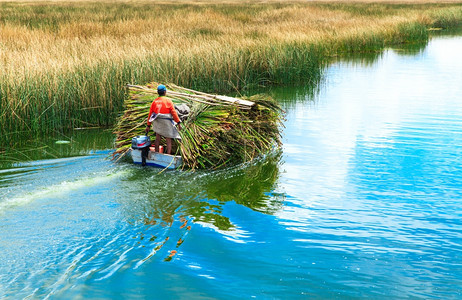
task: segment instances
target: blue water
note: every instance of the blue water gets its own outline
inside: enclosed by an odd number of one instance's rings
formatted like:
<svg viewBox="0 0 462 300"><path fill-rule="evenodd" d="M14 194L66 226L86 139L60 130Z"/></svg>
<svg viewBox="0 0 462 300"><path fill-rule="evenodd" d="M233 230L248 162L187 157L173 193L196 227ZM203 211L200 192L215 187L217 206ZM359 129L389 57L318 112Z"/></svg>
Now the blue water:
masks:
<svg viewBox="0 0 462 300"><path fill-rule="evenodd" d="M0 171L0 298L103 299L214 299L389 298L462 299L462 64L462 37L435 37L424 47L410 51L403 49L389 49L373 57L352 58L334 63L326 69L324 79L314 90L305 87L275 89L270 92L287 109L282 150L252 163L220 171L182 172L161 172L128 164L115 164L107 159L110 149L90 151L86 155L18 163Z"/></svg>

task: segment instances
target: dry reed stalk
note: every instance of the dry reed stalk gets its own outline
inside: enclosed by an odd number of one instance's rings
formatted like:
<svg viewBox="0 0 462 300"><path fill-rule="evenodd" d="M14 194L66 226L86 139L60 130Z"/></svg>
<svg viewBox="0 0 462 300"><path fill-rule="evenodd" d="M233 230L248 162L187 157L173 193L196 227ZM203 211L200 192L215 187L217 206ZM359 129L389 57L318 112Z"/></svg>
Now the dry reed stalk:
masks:
<svg viewBox="0 0 462 300"><path fill-rule="evenodd" d="M250 101L227 96L210 94L205 93L194 90L181 87L173 84L166 85L170 90L168 95L177 99L186 99L197 102L210 105L236 105L242 109L251 109L255 104L254 102ZM140 91L152 94L157 94L156 90L136 85L130 85L130 84L126 86L133 90Z"/></svg>
<svg viewBox="0 0 462 300"><path fill-rule="evenodd" d="M174 60L178 60L178 55L183 56L203 57L206 62L212 52L220 62L231 49L248 49L267 44L298 42L315 43L361 32L374 32L381 31L385 28L396 28L399 24L417 21L427 11L416 7L403 8L395 10L388 8L377 8L378 15L371 9L372 14L361 15L354 13L355 5L350 9L341 7L304 3L272 5L264 4L246 6L242 4L204 7L200 5L187 4L185 8L148 1L147 8L143 10L133 2L127 12L138 14L141 18L130 16L125 20L109 15L105 5L101 4L63 1L36 5L50 10L50 22L58 22L55 28L41 25L37 28L30 28L13 22L9 22L0 27L0 42L3 50L0 54L0 67L7 74L11 74L11 80L19 80L27 74L60 73L72 71L76 67L85 65L90 67L102 62L115 62L127 59L136 59L152 55ZM76 12L71 14L71 22L60 19L60 8L65 5L76 6ZM154 13L149 13L149 9L153 10L171 8L165 18L160 18ZM31 18L38 17L32 9L23 13ZM115 20L108 23L104 21L109 17ZM161 49L158 41L163 41ZM358 11L365 7L357 7ZM87 10L85 4L91 11Z"/></svg>

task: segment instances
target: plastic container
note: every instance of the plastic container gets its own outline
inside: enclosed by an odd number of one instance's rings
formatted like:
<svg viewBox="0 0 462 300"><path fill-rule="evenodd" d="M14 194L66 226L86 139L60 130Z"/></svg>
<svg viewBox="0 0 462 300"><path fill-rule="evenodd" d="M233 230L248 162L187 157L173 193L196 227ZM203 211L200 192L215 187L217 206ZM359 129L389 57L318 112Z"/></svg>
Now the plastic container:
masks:
<svg viewBox="0 0 462 300"><path fill-rule="evenodd" d="M159 148L159 153L163 153L163 146L160 145ZM155 147L153 146L151 146L150 149L151 152L155 152Z"/></svg>

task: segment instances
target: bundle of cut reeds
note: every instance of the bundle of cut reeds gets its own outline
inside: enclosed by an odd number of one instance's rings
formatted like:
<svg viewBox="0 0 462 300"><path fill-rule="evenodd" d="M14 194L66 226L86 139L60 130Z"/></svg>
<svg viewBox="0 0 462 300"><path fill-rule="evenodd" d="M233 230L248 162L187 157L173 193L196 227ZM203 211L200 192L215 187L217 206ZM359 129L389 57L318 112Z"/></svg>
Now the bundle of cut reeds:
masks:
<svg viewBox="0 0 462 300"><path fill-rule="evenodd" d="M283 111L274 100L262 97L254 96L246 100L232 97L209 94L177 86L172 84L167 84L167 95L176 105L184 103L190 107L191 111L183 123L180 133L182 140L174 145L173 151L183 157L183 167L188 169L205 168L216 168L232 164L249 161L275 147L280 145L280 130ZM118 121L115 128L116 137L116 150L113 157L119 159L129 152L132 137L144 134L150 106L153 100L158 97L156 89L158 83L152 83L145 86L128 85L129 95L125 102L125 111Z"/></svg>

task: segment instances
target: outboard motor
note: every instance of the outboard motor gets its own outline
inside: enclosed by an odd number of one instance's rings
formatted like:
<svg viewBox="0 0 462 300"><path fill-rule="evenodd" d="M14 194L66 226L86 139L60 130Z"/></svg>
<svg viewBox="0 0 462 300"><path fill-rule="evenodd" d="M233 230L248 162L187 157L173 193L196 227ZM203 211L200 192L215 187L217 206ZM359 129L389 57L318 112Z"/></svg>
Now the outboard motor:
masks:
<svg viewBox="0 0 462 300"><path fill-rule="evenodd" d="M142 163L142 167L146 165L146 159L148 155L149 151L149 147L151 146L151 141L149 136L137 136L133 138L132 139L132 149L141 150Z"/></svg>

